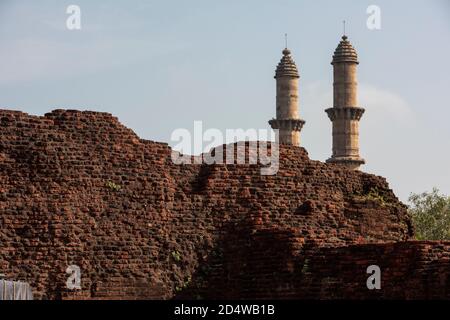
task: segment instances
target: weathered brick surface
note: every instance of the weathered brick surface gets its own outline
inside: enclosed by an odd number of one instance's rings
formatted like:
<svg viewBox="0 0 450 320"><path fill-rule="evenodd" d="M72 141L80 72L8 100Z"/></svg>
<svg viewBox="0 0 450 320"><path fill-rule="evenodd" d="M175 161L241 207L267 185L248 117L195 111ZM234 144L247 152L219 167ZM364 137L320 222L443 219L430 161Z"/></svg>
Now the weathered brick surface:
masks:
<svg viewBox="0 0 450 320"><path fill-rule="evenodd" d="M299 236L295 229L261 228L250 224L239 228L232 228L210 260L202 264L193 276L190 286L175 297L179 299L193 298L212 299L450 299L450 242L422 241L406 241L368 244L352 244L334 247L321 247L313 240L307 240ZM379 266L381 271L381 290L369 290L366 283L369 276L366 269L373 264Z"/></svg>
<svg viewBox="0 0 450 320"><path fill-rule="evenodd" d="M105 113L56 110L42 117L32 116L19 112L0 110L0 272L13 279L30 281L36 298L95 299L150 299L198 297L230 298L304 297L308 291L311 297L329 298L337 295L336 291L316 286L321 273L331 272L342 256L343 282L360 263L373 260L374 253L391 249L387 242L405 241L412 237L413 231L405 206L398 201L384 178L310 160L304 148L285 146L280 147L280 170L276 176L261 176L260 165L174 165L171 160L171 149L165 144L140 139L130 130L121 125L115 117ZM431 271L425 267L433 260L440 267L448 253L448 246L426 244L432 248L416 260L407 253L427 245L407 242L391 252L392 267L414 260L420 277ZM82 291L73 292L65 288L67 265L79 265L82 272ZM321 272L302 275L301 271L306 258ZM338 292L345 297L352 296L352 284ZM368 293L355 287L355 297L366 297ZM426 296L440 295L441 291L435 291Z"/></svg>

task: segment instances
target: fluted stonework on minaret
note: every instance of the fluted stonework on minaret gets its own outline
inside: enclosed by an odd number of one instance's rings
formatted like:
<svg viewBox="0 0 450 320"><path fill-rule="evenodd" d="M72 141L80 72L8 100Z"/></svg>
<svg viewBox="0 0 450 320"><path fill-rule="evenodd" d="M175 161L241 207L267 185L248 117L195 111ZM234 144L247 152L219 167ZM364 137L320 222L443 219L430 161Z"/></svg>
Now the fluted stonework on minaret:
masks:
<svg viewBox="0 0 450 320"><path fill-rule="evenodd" d="M359 156L359 122L365 110L358 106L357 93L357 72L356 68L359 63L357 59L357 53L344 34L334 53L332 63L334 71L333 95L333 107L325 110L332 122L333 149L331 157L326 162L342 164L351 169L357 169L366 162Z"/></svg>
<svg viewBox="0 0 450 320"><path fill-rule="evenodd" d="M278 65L274 77L276 80L276 119L269 120L269 123L273 129L278 129L279 139L279 143L300 146L300 132L305 122L299 118L298 101L299 74L296 65L291 56L290 52L287 48L283 50L283 56Z"/></svg>

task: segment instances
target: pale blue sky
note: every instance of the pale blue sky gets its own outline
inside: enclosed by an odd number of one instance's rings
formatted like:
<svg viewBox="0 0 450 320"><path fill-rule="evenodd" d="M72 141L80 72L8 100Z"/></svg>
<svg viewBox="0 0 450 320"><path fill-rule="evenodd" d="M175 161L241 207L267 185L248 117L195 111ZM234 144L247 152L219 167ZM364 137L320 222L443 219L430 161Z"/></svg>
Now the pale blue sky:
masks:
<svg viewBox="0 0 450 320"><path fill-rule="evenodd" d="M177 128L192 129L194 120L202 120L204 128L269 128L267 121L275 115L275 91L274 70L284 46L284 33L289 33L289 45L300 71L300 113L306 124L302 132L302 144L309 152L311 158L323 161L331 154L331 124L323 110L332 105L332 75L331 56L342 34L342 20L347 20L347 33L359 54L360 105L367 110L361 122L361 154L367 161L364 171L385 176L396 193L404 201L411 192L422 192L435 186L450 195L450 0L423 1L297 1L245 1L241 0L169 1L99 1L62 0L18 1L0 0L0 108L21 110L38 116L57 108L106 111L115 115L142 138L169 142L172 131ZM66 7L71 4L80 5L82 13L82 31L66 30ZM368 30L366 8L373 3L381 8L381 30Z"/></svg>

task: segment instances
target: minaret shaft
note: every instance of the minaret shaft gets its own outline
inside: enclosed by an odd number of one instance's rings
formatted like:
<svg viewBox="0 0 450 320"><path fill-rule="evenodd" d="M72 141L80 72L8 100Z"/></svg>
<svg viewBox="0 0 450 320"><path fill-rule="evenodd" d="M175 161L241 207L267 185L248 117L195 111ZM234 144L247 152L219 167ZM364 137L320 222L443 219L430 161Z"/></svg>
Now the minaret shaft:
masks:
<svg viewBox="0 0 450 320"><path fill-rule="evenodd" d="M337 119L332 123L333 139L333 157L359 157L359 124L357 120Z"/></svg>
<svg viewBox="0 0 450 320"><path fill-rule="evenodd" d="M359 156L359 122L364 112L363 108L358 107L357 86L357 66L358 64L356 52L344 35L334 54L332 63L334 79L333 86L333 107L326 110L332 123L332 131L333 141L332 156L326 162L339 164L351 169L357 170L365 161Z"/></svg>
<svg viewBox="0 0 450 320"><path fill-rule="evenodd" d="M334 77L333 90L334 94L333 99L333 107L358 106L357 91L357 63L342 63L337 63L333 65L334 72L333 73Z"/></svg>
<svg viewBox="0 0 450 320"><path fill-rule="evenodd" d="M277 79L276 90L276 119L299 119L299 115L298 108L299 110L298 93L299 82L298 78L293 78L283 77Z"/></svg>

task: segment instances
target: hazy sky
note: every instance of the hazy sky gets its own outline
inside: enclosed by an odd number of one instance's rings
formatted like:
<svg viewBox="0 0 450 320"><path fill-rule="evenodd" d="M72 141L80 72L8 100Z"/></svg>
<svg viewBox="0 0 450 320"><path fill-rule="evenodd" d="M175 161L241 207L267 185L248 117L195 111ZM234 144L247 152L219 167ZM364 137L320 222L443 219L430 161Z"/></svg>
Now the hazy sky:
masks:
<svg viewBox="0 0 450 320"><path fill-rule="evenodd" d="M450 1L351 1L246 1L242 0L168 1L79 1L16 1L0 0L0 108L21 110L38 116L57 108L106 111L115 115L142 138L170 142L171 133L177 128L192 129L194 120L202 120L204 128L269 128L267 121L275 116L275 82L273 75L284 45L284 33L289 33L289 45L300 72L300 113L306 124L302 131L302 144L308 151L311 158L323 161L331 155L331 124L324 110L332 105L332 54L342 35L342 20L347 20L347 33L359 56L359 104L367 110L360 123L361 156L367 160L364 171L385 176L398 196L405 201L410 193L430 190L434 186L450 196ZM67 30L66 25L66 7L76 3L81 9L81 30ZM381 30L368 30L366 8L373 3L381 8Z"/></svg>

